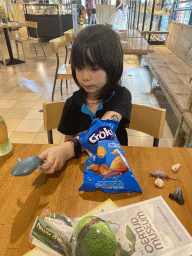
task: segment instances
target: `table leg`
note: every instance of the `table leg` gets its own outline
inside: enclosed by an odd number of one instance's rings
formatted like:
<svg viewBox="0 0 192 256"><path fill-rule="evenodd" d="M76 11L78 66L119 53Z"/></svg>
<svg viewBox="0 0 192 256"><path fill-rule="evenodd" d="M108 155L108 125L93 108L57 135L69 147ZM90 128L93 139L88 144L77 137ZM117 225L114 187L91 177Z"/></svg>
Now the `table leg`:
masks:
<svg viewBox="0 0 192 256"><path fill-rule="evenodd" d="M137 58L139 62L140 67L141 65L142 55L137 55Z"/></svg>
<svg viewBox="0 0 192 256"><path fill-rule="evenodd" d="M4 33L6 41L9 54L10 58L11 59L6 59L5 61L6 65L12 65L24 63L26 62L18 59L15 59L13 56L13 54L11 44L9 36L8 28L3 28ZM2 64L3 62L0 61Z"/></svg>
<svg viewBox="0 0 192 256"><path fill-rule="evenodd" d="M8 50L9 52L10 60L12 61L13 60L13 56L10 40L9 35L8 28L3 28L6 41Z"/></svg>

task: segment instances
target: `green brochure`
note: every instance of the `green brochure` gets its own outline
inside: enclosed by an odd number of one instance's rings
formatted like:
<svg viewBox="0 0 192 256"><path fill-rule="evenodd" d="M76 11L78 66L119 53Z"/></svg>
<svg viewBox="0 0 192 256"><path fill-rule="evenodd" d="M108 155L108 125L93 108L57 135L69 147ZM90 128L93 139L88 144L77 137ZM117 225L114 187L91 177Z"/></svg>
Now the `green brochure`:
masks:
<svg viewBox="0 0 192 256"><path fill-rule="evenodd" d="M42 219L39 217L37 217L31 232L31 242L35 245L55 255L71 256L72 254L73 248L72 250L72 245L65 236L62 235L50 225Z"/></svg>

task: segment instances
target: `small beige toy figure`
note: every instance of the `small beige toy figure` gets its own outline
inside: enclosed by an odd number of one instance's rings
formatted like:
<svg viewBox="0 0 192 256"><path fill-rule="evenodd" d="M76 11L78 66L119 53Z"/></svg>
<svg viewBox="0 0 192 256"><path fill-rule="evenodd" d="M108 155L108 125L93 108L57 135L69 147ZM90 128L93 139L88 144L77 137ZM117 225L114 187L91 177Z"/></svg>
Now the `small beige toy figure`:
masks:
<svg viewBox="0 0 192 256"><path fill-rule="evenodd" d="M177 172L179 169L181 165L180 163L178 164L172 165L172 170L173 172Z"/></svg>
<svg viewBox="0 0 192 256"><path fill-rule="evenodd" d="M164 181L162 179L158 178L157 178L154 183L155 183L156 186L162 188L164 187Z"/></svg>

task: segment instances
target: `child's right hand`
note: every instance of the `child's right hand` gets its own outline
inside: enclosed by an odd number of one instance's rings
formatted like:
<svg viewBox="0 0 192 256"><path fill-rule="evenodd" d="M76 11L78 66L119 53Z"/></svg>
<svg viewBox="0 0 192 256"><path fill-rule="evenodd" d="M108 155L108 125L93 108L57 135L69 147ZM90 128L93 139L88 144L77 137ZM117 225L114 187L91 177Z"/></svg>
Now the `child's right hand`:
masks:
<svg viewBox="0 0 192 256"><path fill-rule="evenodd" d="M65 142L65 143L58 146L52 147L42 152L40 156L38 156L44 160L44 163L40 168L44 173L49 174L53 173L56 171L61 169L67 160L68 160L74 156L74 143L69 142Z"/></svg>

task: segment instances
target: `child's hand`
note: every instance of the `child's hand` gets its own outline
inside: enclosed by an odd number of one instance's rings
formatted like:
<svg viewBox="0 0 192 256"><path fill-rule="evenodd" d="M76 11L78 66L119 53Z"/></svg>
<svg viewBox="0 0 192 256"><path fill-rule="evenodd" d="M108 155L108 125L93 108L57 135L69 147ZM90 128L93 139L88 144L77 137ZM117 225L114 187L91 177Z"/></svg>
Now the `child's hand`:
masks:
<svg viewBox="0 0 192 256"><path fill-rule="evenodd" d="M55 172L56 171L61 169L67 160L68 160L74 156L74 143L69 142L65 142L65 143L58 146L52 147L44 151L39 157L43 159L44 160L44 164L40 167L43 172L47 174L50 174Z"/></svg>

